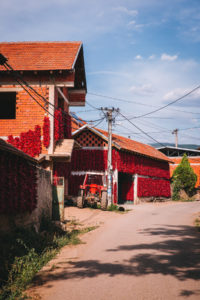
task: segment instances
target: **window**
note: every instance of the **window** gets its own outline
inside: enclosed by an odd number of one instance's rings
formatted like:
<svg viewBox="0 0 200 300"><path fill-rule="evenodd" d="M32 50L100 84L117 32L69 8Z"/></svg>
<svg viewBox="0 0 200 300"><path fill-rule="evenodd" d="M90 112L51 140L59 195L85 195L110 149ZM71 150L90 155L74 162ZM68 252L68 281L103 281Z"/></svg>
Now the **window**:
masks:
<svg viewBox="0 0 200 300"><path fill-rule="evenodd" d="M0 119L15 119L16 117L16 92L0 92Z"/></svg>

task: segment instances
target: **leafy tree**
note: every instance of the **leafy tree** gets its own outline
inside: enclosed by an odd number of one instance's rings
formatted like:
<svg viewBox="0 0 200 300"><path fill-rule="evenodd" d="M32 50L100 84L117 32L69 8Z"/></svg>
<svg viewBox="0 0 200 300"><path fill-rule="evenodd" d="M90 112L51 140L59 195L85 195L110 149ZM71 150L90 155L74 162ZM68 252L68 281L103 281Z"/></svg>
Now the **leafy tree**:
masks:
<svg viewBox="0 0 200 300"><path fill-rule="evenodd" d="M191 167L186 154L185 153L181 161L181 162L174 171L173 173L172 180L174 184L173 193L173 200L177 200L180 198L179 193L182 188L188 195L191 195L194 190L197 179L197 175L196 175Z"/></svg>

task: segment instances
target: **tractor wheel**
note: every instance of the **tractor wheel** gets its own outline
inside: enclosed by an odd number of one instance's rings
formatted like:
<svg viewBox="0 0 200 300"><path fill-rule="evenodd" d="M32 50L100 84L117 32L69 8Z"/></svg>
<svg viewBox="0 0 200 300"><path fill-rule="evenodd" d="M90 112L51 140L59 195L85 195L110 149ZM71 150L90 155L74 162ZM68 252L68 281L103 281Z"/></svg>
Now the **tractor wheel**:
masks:
<svg viewBox="0 0 200 300"><path fill-rule="evenodd" d="M83 196L78 196L77 199L77 207L79 208L83 208L84 204L84 200Z"/></svg>
<svg viewBox="0 0 200 300"><path fill-rule="evenodd" d="M106 210L107 209L108 201L107 196L107 192L105 191L103 191L101 197L101 208L102 210Z"/></svg>

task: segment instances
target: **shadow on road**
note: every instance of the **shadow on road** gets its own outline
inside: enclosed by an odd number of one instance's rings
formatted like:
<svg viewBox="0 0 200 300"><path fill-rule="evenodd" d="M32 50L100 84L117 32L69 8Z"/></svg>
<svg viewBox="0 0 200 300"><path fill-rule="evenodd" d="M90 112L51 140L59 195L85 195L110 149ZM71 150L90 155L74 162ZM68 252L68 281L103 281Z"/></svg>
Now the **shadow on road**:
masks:
<svg viewBox="0 0 200 300"><path fill-rule="evenodd" d="M154 236L158 235L160 237L160 241L156 242L148 243L135 244L134 242L130 245L121 245L116 248L106 250L112 258L112 253L123 251L131 252L130 258L120 263L107 263L97 260L75 261L68 262L66 266L63 266L55 272L44 274L42 276L42 283L49 283L52 281L76 278L76 279L89 278L95 277L104 274L111 276L121 275L123 274L127 276L141 276L151 274L171 275L177 279L183 281L187 279L200 280L200 235L193 227L187 226L172 226L164 225L163 227L146 229L139 232L142 236L143 234L145 242L145 236ZM186 290L182 290L180 296L187 297L196 294L200 295L200 290L192 291ZM37 280L37 284L41 282Z"/></svg>

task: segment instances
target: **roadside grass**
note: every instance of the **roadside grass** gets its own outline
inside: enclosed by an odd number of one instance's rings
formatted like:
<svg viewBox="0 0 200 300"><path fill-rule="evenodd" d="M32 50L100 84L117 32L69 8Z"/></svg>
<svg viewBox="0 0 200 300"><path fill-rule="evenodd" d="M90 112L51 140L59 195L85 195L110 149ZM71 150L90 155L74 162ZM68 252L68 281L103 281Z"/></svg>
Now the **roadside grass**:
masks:
<svg viewBox="0 0 200 300"><path fill-rule="evenodd" d="M37 272L53 258L54 258L63 246L71 244L76 245L82 242L80 241L79 235L95 229L97 227L89 227L82 230L74 230L70 232L64 231L56 226L50 220L44 220L38 233L32 228L27 229L21 228L16 228L14 232L0 235L0 279L0 300L7 300L26 299L22 294L26 287L30 284Z"/></svg>
<svg viewBox="0 0 200 300"><path fill-rule="evenodd" d="M195 202L196 200L192 198L186 198L188 199L181 198L179 199L172 199L172 201L177 202Z"/></svg>
<svg viewBox="0 0 200 300"><path fill-rule="evenodd" d="M131 211L129 210L124 208L124 207L116 205L117 204L112 204L108 206L106 210L106 211L110 211L120 213L128 213L126 212ZM101 205L97 203L91 204L87 203L87 207L91 209L100 209L101 211Z"/></svg>
<svg viewBox="0 0 200 300"><path fill-rule="evenodd" d="M198 231L200 232L200 213L199 215L195 220L195 225Z"/></svg>

